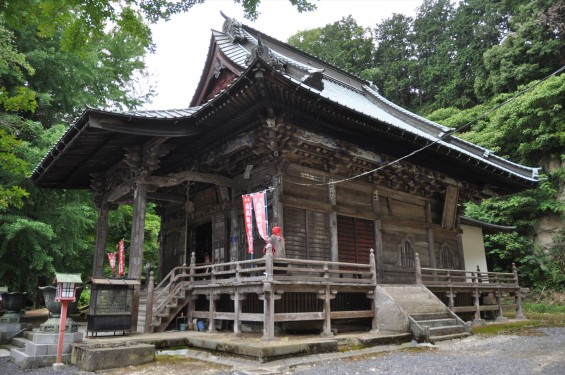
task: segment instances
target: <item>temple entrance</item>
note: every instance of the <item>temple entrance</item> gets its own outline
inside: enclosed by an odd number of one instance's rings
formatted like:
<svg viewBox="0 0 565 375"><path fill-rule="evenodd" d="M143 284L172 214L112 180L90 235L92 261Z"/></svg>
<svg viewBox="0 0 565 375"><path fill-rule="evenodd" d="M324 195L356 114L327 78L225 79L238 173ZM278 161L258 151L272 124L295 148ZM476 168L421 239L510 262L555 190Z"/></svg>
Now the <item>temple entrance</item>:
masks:
<svg viewBox="0 0 565 375"><path fill-rule="evenodd" d="M204 263L207 255L210 262L212 259L212 223L210 222L199 225L195 229L195 250L196 262L197 264Z"/></svg>

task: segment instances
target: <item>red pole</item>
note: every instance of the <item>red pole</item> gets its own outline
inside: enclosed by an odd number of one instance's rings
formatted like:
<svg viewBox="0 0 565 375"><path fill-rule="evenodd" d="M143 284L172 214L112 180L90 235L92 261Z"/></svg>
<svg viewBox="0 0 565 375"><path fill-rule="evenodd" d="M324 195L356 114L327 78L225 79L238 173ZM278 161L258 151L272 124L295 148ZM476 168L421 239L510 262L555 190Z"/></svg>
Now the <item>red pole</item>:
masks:
<svg viewBox="0 0 565 375"><path fill-rule="evenodd" d="M67 306L68 300L64 300L60 302L62 303L61 309L61 313L59 327L59 331L58 346L57 351L56 364L62 364L62 356L64 340L65 331L67 315Z"/></svg>

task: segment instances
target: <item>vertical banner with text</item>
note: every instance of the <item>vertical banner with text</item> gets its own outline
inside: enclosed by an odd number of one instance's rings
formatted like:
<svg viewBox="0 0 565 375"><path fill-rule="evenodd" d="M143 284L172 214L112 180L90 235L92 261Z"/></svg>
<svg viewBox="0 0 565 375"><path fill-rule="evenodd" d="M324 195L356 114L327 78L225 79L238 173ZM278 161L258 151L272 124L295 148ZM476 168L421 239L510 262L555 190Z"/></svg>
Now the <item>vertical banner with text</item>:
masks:
<svg viewBox="0 0 565 375"><path fill-rule="evenodd" d="M114 252L112 253L108 253L107 255L112 271L112 276L115 276L116 262L116 253Z"/></svg>
<svg viewBox="0 0 565 375"><path fill-rule="evenodd" d="M118 276L123 276L125 272L125 254L124 243L124 239L122 239L118 244Z"/></svg>
<svg viewBox="0 0 565 375"><path fill-rule="evenodd" d="M254 254L253 245L253 232L252 201L252 197L249 195L243 195L242 197L243 205L243 209L245 228L248 244L248 254Z"/></svg>
<svg viewBox="0 0 565 375"><path fill-rule="evenodd" d="M259 233L262 238L266 241L268 236L267 231L267 222L265 202L266 194L263 190L263 192L259 192L251 194L253 203L253 209L255 214L255 218Z"/></svg>

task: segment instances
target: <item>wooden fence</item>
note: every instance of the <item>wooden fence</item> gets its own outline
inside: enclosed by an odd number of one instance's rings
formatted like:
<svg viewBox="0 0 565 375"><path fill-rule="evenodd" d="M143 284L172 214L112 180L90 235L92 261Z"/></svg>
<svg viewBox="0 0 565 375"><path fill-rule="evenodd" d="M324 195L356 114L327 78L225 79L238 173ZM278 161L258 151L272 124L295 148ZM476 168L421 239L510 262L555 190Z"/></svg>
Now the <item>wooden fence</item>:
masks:
<svg viewBox="0 0 565 375"><path fill-rule="evenodd" d="M474 319L481 319L481 312L488 311L494 311L500 319L503 315L503 309L516 309L516 319L524 319L521 300L521 289L519 283L518 275L514 262L512 266L512 273L490 272L481 272L478 266L476 271L429 268L421 268L418 254L416 254L416 283L425 286L436 294L447 296L447 306L456 313L474 312ZM458 295L472 295L472 306L461 302L457 306L455 302ZM481 299L489 295L493 295L496 303L490 304L481 303ZM514 304L504 304L504 295L514 298Z"/></svg>

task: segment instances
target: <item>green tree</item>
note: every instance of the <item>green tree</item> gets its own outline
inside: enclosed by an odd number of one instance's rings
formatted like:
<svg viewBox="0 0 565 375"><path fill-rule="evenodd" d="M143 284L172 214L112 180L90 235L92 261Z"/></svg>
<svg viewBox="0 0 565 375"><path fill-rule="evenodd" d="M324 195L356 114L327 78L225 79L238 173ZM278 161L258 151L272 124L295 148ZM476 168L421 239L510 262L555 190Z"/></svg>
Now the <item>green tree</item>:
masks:
<svg viewBox="0 0 565 375"><path fill-rule="evenodd" d="M450 26L453 20L454 10L450 0L424 0L418 11L413 25L417 64L415 75L417 83L416 91L419 97L419 107L433 109L441 108L446 104L438 100L438 95L445 86L453 79L454 73L453 55L451 47L451 35Z"/></svg>
<svg viewBox="0 0 565 375"><path fill-rule="evenodd" d="M561 0L537 0L524 2L517 1L512 9L512 15L508 31L501 43L490 48L484 55L485 74L476 77L475 88L477 97L482 100L486 100L498 94L512 92L516 90L518 86L527 84L533 80L540 79L561 67L565 61L565 39L563 38L565 27L563 16L565 12L565 2Z"/></svg>
<svg viewBox="0 0 565 375"><path fill-rule="evenodd" d="M399 14L395 14L390 18L385 20L376 26L374 31L376 46L374 67L363 72L362 77L372 81L377 85L386 98L405 108L412 109L416 102L417 96L414 77L416 65L414 42L414 35L412 30L413 18Z"/></svg>
<svg viewBox="0 0 565 375"><path fill-rule="evenodd" d="M483 54L494 46L498 45L508 27L509 12L503 2L488 0L466 0L459 3L449 27L449 33L451 37L451 43L450 52L452 56L453 70L453 77L440 88L437 97L442 106L454 106L458 108L468 108L479 103L475 93L474 82L476 77L484 73Z"/></svg>
<svg viewBox="0 0 565 375"><path fill-rule="evenodd" d="M502 156L524 164L542 166L544 171L539 188L508 196L485 200L479 204L469 203L466 208L465 215L491 223L517 226L517 233L486 235L485 246L488 254L489 268L495 271L509 271L512 261L517 264L523 283L538 288L562 288L563 280L557 271L564 257L561 237L557 236L553 246L548 249L542 249L533 242L539 222L544 215L554 215L561 216L565 214L565 203L557 198L565 185L565 169L561 166L565 156L565 135L563 105L565 101L565 73L550 78L542 82L533 82L528 86L529 90L519 95L514 99L477 123L460 136L495 151ZM487 103L467 110L449 109L439 110L431 114L429 118L457 128L465 125L513 97L514 93L499 95Z"/></svg>
<svg viewBox="0 0 565 375"><path fill-rule="evenodd" d="M289 37L288 42L289 44L315 56L344 70L358 74L364 70L372 67L373 61L373 43L370 30L359 26L351 16L347 16L338 21L320 28L299 32Z"/></svg>

